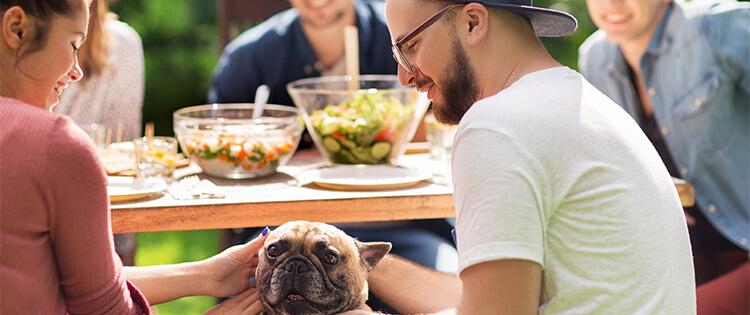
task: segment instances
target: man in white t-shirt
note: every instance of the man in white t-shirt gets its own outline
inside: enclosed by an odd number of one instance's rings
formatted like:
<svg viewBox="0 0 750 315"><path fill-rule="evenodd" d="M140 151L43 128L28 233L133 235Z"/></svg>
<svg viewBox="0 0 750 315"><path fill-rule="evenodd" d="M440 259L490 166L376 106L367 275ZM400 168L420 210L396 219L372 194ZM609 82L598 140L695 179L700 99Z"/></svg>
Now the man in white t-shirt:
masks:
<svg viewBox="0 0 750 315"><path fill-rule="evenodd" d="M457 214L456 236L461 270L458 276L428 270L388 255L370 275L370 288L402 313L440 312L470 314L695 314L695 292L692 261L686 224L678 196L669 175L652 145L629 115L570 68L563 67L550 56L536 36L563 36L575 31L576 20L566 13L533 7L530 0L437 1L433 0L387 0L386 13L402 83L428 92L438 121L459 124L453 155L454 202Z"/></svg>

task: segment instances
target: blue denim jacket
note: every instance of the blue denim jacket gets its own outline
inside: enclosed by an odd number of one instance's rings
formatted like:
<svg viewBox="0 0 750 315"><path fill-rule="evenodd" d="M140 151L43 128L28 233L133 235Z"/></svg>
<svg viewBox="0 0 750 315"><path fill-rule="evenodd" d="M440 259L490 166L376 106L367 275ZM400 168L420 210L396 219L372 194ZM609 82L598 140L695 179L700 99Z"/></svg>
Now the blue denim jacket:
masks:
<svg viewBox="0 0 750 315"><path fill-rule="evenodd" d="M660 126L663 136L681 176L695 186L696 203L718 231L734 243L748 251L750 237L750 4L731 1L707 1L686 5L674 2L655 32L647 50L640 62L640 68L653 106L654 116ZM629 69L618 45L607 42L604 32L599 30L581 46L579 65L584 76L638 120L640 102L629 78Z"/></svg>
<svg viewBox="0 0 750 315"><path fill-rule="evenodd" d="M320 69L317 57L304 34L298 12L294 9L290 9L274 16L261 24L246 31L239 36L226 47L213 75L212 84L207 99L212 103L252 102L258 85L265 84L270 87L269 103L293 106L293 102L286 89L286 84L299 79L321 76ZM378 0L354 0L359 31L360 73L365 74L396 74L397 64L392 58L391 47L391 40L384 16L384 3Z"/></svg>

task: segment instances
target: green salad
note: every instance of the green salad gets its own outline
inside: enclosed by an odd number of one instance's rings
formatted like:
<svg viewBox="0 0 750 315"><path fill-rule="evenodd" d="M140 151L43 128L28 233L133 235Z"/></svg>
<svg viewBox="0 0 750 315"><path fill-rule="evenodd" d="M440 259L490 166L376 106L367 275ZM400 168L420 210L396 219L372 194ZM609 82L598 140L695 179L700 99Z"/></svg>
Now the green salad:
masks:
<svg viewBox="0 0 750 315"><path fill-rule="evenodd" d="M311 121L316 131L321 138L322 145L327 152L329 157L334 163L347 164L371 164L386 163L395 143L405 131L403 127L413 115L414 107L403 105L399 99L375 92L359 94L352 99L336 105L330 104L311 114Z"/></svg>

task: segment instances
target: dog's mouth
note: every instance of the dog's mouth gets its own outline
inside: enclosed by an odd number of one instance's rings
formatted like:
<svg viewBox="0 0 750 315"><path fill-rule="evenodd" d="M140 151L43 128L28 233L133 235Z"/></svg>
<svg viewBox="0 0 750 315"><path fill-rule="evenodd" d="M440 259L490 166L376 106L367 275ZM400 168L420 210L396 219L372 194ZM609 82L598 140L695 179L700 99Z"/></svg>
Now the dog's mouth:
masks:
<svg viewBox="0 0 750 315"><path fill-rule="evenodd" d="M287 294L286 301L292 303L300 303L307 302L307 299L296 291L297 290L292 290Z"/></svg>
<svg viewBox="0 0 750 315"><path fill-rule="evenodd" d="M296 294L291 294L287 296L286 300L290 302L305 302L306 300L302 295Z"/></svg>

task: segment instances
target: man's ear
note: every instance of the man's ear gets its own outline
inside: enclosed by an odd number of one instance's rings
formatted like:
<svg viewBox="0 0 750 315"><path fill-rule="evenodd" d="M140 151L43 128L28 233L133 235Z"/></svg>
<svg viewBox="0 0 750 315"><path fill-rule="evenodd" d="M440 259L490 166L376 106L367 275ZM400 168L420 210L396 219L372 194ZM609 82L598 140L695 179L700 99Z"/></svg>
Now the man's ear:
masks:
<svg viewBox="0 0 750 315"><path fill-rule="evenodd" d="M28 16L23 9L17 6L14 6L4 12L2 20L1 31L2 39L11 49L15 50L19 48L23 42L24 37L30 37L28 28L30 20Z"/></svg>
<svg viewBox="0 0 750 315"><path fill-rule="evenodd" d="M465 29L460 31L466 31L467 46L477 46L487 35L489 28L489 22L490 18L488 9L485 6L478 3L469 3L463 7L462 22Z"/></svg>
<svg viewBox="0 0 750 315"><path fill-rule="evenodd" d="M390 251L392 247L391 243L387 242L363 242L355 241L357 246L359 250L360 258L367 268L368 271L371 271L384 256Z"/></svg>

